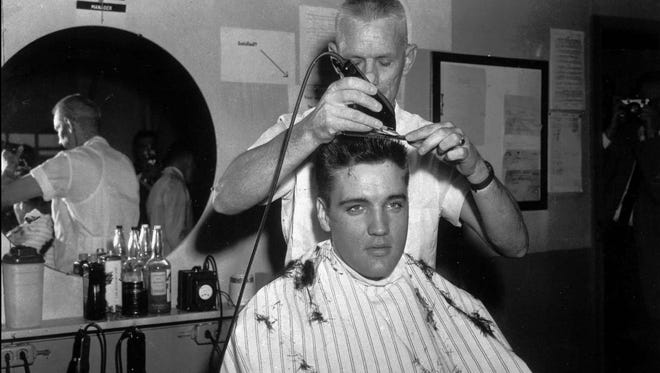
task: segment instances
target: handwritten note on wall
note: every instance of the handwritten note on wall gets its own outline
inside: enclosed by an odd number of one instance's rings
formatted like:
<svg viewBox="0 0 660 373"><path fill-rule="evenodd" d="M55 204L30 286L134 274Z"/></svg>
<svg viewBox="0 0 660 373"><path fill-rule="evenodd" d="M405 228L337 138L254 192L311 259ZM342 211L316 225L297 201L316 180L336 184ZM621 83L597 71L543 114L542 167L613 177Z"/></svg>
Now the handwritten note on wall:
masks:
<svg viewBox="0 0 660 373"><path fill-rule="evenodd" d="M584 49L584 32L571 30L551 29L550 66L550 93L551 109L556 110L585 110Z"/></svg>

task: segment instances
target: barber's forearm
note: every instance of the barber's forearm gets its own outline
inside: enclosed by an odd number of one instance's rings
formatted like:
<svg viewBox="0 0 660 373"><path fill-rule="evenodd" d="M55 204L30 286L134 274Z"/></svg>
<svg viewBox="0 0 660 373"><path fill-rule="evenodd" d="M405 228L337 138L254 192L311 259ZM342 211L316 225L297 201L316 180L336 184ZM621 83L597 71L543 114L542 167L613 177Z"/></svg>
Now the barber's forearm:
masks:
<svg viewBox="0 0 660 373"><path fill-rule="evenodd" d="M223 174L215 187L213 202L214 209L218 212L230 215L240 213L265 200L269 190L285 136L285 131L266 144L244 152L234 159ZM307 123L299 123L294 127L286 153L280 176L280 181L295 171L319 145L307 128Z"/></svg>
<svg viewBox="0 0 660 373"><path fill-rule="evenodd" d="M499 254L510 257L521 257L525 255L528 249L529 241L527 229L517 204L507 189L495 178L487 187L476 192L471 192L480 215L481 219L481 224L487 239L494 247ZM472 183L476 182L470 178L468 178ZM474 175L476 179L479 175Z"/></svg>

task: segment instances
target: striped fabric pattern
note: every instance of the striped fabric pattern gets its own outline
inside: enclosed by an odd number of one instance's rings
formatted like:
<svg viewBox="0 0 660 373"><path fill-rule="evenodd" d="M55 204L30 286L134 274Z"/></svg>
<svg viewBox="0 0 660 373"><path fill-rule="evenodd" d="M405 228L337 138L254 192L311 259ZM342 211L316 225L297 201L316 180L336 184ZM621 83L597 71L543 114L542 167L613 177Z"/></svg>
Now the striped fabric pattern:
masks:
<svg viewBox="0 0 660 373"><path fill-rule="evenodd" d="M512 350L490 315L481 303L466 292L456 287L422 263L405 254L392 274L385 280L373 281L363 278L340 260L333 251L329 241L324 241L309 256L298 261L283 275L260 290L241 313L224 360L222 371L231 372L484 372L529 372L528 367Z"/></svg>

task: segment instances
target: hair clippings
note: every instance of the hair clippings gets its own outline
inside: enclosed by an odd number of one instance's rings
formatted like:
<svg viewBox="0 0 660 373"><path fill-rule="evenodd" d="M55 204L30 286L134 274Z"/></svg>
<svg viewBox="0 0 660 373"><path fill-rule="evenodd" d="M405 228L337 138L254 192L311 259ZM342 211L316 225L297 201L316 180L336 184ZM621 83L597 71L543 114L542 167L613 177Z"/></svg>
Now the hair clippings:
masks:
<svg viewBox="0 0 660 373"><path fill-rule="evenodd" d="M383 138L387 138L396 140L405 141L405 136L404 136L389 128L385 127L379 129L375 129L371 131L367 132L344 131L339 134L346 136L360 137Z"/></svg>

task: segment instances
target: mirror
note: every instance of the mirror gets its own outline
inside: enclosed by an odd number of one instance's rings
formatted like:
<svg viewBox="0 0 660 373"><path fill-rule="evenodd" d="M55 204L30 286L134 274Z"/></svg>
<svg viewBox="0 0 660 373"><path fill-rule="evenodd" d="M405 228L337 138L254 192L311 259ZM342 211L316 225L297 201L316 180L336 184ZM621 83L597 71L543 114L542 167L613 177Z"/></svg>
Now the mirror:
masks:
<svg viewBox="0 0 660 373"><path fill-rule="evenodd" d="M164 49L139 35L115 28L95 26L68 28L45 36L32 42L10 58L2 67L1 127L3 144L27 144L33 149L31 162L36 165L54 155L60 150L53 127L51 109L58 100L69 94L78 92L89 97L99 105L102 111L101 134L116 149L128 156L139 169L133 146L134 136L142 131L151 131L157 134L157 141L154 148L157 159L161 162L169 146L175 142L183 142L195 151L195 170L188 188L192 200L193 220L197 222L207 203L215 172L216 158L215 132L210 113L200 90L184 67ZM12 212L3 211L2 232L6 233L11 227Z"/></svg>

